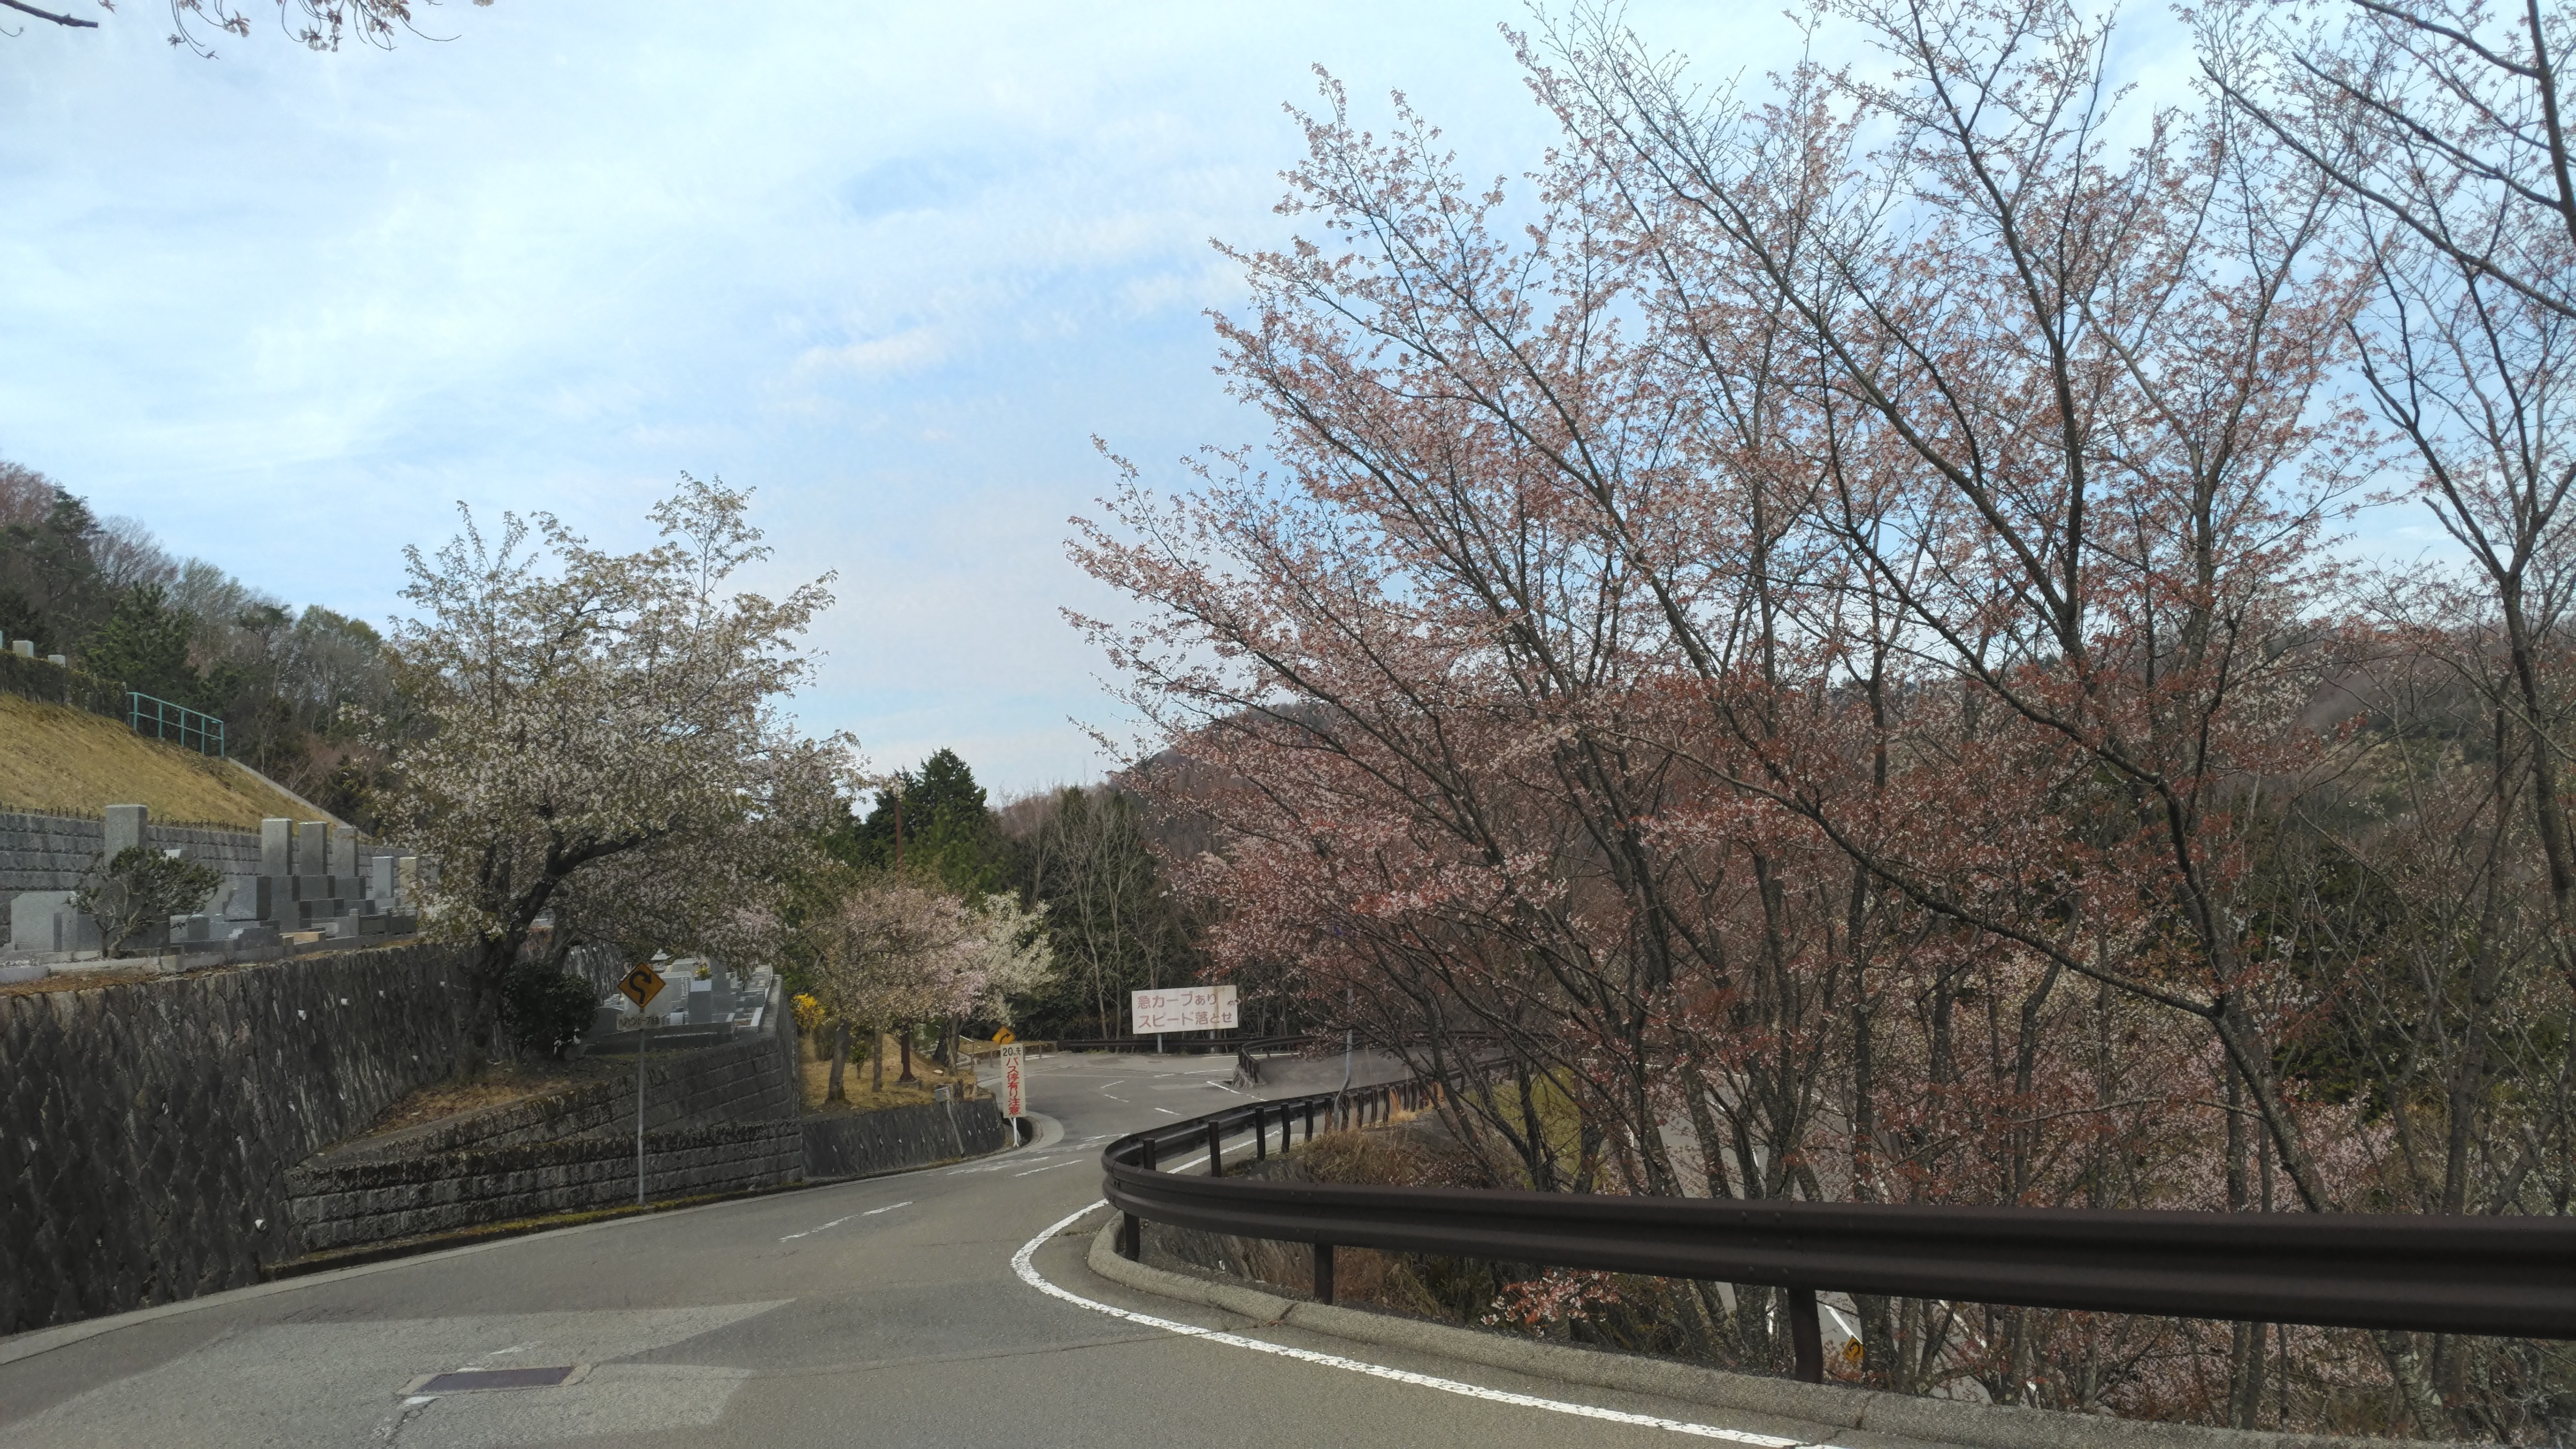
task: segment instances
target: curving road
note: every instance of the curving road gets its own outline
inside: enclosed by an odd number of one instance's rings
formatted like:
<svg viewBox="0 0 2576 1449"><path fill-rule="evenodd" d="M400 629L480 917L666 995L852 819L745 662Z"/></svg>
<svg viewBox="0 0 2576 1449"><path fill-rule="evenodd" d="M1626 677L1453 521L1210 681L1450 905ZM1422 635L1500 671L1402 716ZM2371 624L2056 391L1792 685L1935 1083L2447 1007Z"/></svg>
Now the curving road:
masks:
<svg viewBox="0 0 2576 1449"><path fill-rule="evenodd" d="M1705 1408L1354 1345L1128 1291L1087 1271L1102 1144L1127 1130L1212 1109L1231 1090L1229 1058L1032 1057L1029 1103L1047 1117L1038 1143L981 1162L567 1230L281 1283L0 1341L0 1444L12 1449L159 1445L400 1446L411 1449L554 1445L1220 1446L1255 1443L1484 1449L1670 1444L1685 1438L1775 1444L1830 1442L1815 1425L1712 1416ZM428 1376L460 1369L569 1366L575 1375L559 1387L416 1392ZM1339 1082L1338 1062L1273 1072L1261 1095L1288 1095ZM1861 1449L1900 1441L1845 1432L1837 1441Z"/></svg>

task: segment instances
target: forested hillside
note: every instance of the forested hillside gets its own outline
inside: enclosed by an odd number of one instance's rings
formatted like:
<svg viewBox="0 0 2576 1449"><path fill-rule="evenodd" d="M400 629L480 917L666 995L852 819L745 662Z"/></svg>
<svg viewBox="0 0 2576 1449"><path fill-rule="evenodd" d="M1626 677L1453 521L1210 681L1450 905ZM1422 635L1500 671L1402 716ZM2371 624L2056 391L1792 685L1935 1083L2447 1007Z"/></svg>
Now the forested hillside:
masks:
<svg viewBox="0 0 2576 1449"><path fill-rule="evenodd" d="M390 658L373 626L314 603L298 606L201 559L181 556L159 542L141 519L98 516L81 496L40 472L0 459L0 635L34 641L38 655L63 653L76 668L146 694L218 716L227 724L229 754L346 819L368 824L382 754L362 742L347 709L399 716Z"/></svg>

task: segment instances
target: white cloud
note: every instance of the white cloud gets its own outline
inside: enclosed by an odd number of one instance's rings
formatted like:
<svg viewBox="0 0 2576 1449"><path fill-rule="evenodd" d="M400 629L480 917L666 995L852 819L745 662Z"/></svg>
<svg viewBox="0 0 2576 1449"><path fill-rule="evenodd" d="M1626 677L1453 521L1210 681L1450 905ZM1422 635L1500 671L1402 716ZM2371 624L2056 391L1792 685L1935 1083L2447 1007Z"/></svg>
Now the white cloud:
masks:
<svg viewBox="0 0 2576 1449"><path fill-rule="evenodd" d="M950 351L946 338L938 331L927 326L919 326L887 336L838 346L809 348L797 358L797 369L837 368L872 376L907 373L925 368L944 359Z"/></svg>
<svg viewBox="0 0 2576 1449"><path fill-rule="evenodd" d="M1144 461L1260 434L1221 394L1201 310L1241 296L1208 237L1270 245L1286 225L1270 211L1299 142L1279 103L1312 100L1311 61L1341 72L1364 107L1398 86L1445 126L1470 174L1520 173L1548 136L1493 28L1517 3L1390 6L1333 0L1298 7L1171 0L1103 8L792 3L726 10L721 26L683 0L508 0L441 11L456 41L316 57L263 32L206 63L165 47L147 7L125 6L94 32L38 27L0 47L0 449L277 593L377 618L395 609L401 545L444 538L459 498L483 511L549 509L605 544L641 543L643 508L683 469L752 485L780 555L772 582L840 569L844 602L817 633L831 657L800 711L813 728L852 728L891 762L952 743L994 780L1034 784L1096 773L1092 743L1064 719L1114 720L1059 606L1112 607L1062 556L1064 522L1111 482L1087 442L1097 432ZM1793 59L1798 37L1784 22L1669 1L1631 8L1646 34L1700 53Z"/></svg>

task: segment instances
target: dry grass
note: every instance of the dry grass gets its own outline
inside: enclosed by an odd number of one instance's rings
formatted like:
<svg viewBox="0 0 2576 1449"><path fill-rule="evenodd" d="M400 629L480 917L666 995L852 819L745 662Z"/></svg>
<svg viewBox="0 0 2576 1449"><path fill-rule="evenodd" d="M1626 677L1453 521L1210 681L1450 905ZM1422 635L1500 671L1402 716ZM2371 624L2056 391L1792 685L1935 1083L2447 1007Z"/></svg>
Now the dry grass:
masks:
<svg viewBox="0 0 2576 1449"><path fill-rule="evenodd" d="M123 724L88 712L0 694L0 735L9 745L0 752L0 809L96 819L107 805L137 803L148 806L155 823L208 825L255 831L264 817L311 819L317 812L293 802L235 764L137 736Z"/></svg>
<svg viewBox="0 0 2576 1449"><path fill-rule="evenodd" d="M585 1058L574 1063L547 1059L492 1065L483 1077L470 1082L441 1081L416 1090L383 1112L362 1136L374 1137L559 1090L617 1069L616 1059Z"/></svg>
<svg viewBox="0 0 2576 1449"><path fill-rule="evenodd" d="M76 991L165 979L165 974L144 964L128 969L85 971L55 974L25 982L0 984L0 997L35 995L63 991Z"/></svg>
<svg viewBox="0 0 2576 1449"><path fill-rule="evenodd" d="M975 1078L971 1070L944 1072L924 1054L916 1053L912 1061L916 1082L897 1083L901 1057L895 1038L889 1034L880 1042L887 1054L887 1079L884 1092L870 1090L871 1069L866 1060L857 1055L859 1043L853 1042L853 1058L845 1067L844 1086L848 1100L838 1103L825 1102L830 1068L827 1038L808 1037L802 1062L804 1110L811 1115L874 1111L933 1102L935 1087L951 1084L961 1096ZM820 1060L811 1056L815 1045L825 1048Z"/></svg>

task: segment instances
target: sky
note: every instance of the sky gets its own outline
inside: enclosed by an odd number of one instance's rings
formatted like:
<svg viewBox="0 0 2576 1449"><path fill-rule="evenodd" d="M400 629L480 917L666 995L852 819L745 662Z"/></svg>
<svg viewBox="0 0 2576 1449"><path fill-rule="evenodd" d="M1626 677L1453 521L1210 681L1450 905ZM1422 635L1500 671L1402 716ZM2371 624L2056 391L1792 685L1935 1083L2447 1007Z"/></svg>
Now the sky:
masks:
<svg viewBox="0 0 2576 1449"><path fill-rule="evenodd" d="M103 22L93 31L28 22L0 55L0 452L278 596L380 621L399 611L404 544L433 548L455 531L456 511L549 510L599 544L646 544L645 510L685 471L749 487L776 556L753 581L772 594L831 571L839 604L816 627L817 679L791 706L808 731L850 730L882 768L955 747L998 798L1112 769L1082 725L1124 728L1098 659L1059 611L1119 611L1064 555L1068 523L1114 485L1093 437L1176 483L1182 454L1259 441L1263 421L1223 396L1207 311L1240 305L1245 286L1209 244L1274 245L1288 234L1273 209L1301 143L1283 104L1313 104L1318 64L1347 82L1363 122L1383 125L1396 89L1446 130L1470 176L1523 173L1551 138L1496 27L1528 13L1500 3L998 5L522 0L420 7L422 38L313 55L264 22L207 60L165 43L169 17L154 0L58 0ZM1625 16L1651 44L1688 54L1710 80L1794 62L1799 32L1773 8L1640 1Z"/></svg>

